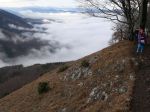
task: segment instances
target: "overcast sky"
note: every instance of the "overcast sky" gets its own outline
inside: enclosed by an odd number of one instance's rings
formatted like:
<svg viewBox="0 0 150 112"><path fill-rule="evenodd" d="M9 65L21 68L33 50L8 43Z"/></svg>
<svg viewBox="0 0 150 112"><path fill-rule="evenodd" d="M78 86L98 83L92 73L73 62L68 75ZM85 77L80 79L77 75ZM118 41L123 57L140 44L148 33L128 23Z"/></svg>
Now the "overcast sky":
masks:
<svg viewBox="0 0 150 112"><path fill-rule="evenodd" d="M54 7L75 7L77 6L77 2L74 0L0 0L0 7L20 7L35 6L39 6L43 7L47 6Z"/></svg>

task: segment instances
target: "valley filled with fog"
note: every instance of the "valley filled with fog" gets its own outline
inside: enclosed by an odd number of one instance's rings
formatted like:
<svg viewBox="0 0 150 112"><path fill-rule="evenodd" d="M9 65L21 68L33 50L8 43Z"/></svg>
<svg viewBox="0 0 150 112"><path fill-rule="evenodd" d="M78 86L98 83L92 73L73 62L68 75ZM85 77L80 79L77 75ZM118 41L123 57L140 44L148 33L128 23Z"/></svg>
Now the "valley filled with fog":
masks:
<svg viewBox="0 0 150 112"><path fill-rule="evenodd" d="M62 12L53 13L51 12L47 12L43 13L39 12L34 12L30 10L22 10L17 12L23 17L32 19L32 23L35 19L41 22L37 24L35 23L33 29L40 30L39 32L35 32L35 33L31 35L41 40L49 43L38 50L33 48L26 54L8 59L5 61L1 60L0 64L1 68L2 66L15 65L22 64L25 66L27 66L39 63L42 64L44 63L59 62L69 61L76 60L90 54L100 50L108 46L108 42L111 38L112 34L112 23L109 22L103 19L88 16L80 13ZM25 35L31 36L30 34L26 33L22 34ZM29 22L30 24L30 19Z"/></svg>

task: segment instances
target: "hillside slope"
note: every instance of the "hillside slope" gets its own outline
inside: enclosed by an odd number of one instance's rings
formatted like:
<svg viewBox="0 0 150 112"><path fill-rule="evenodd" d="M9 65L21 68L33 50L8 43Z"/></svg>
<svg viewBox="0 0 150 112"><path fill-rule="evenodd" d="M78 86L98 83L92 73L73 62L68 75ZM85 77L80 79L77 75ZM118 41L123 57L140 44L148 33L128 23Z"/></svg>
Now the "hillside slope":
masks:
<svg viewBox="0 0 150 112"><path fill-rule="evenodd" d="M47 64L38 64L26 67L23 67L23 65L9 66L1 68L0 69L0 98L4 97L4 96L9 94L14 91L31 82L39 77L45 73L49 71L49 72L61 66L62 65L66 63L49 63Z"/></svg>
<svg viewBox="0 0 150 112"><path fill-rule="evenodd" d="M124 41L93 54L84 58L71 63L69 68L63 72L59 73L55 69L53 72L45 74L38 79L20 89L5 97L0 100L0 112L128 112L130 108L130 104L131 96L133 92L133 88L135 79L135 72L138 68L138 63L136 59L132 54L133 48L133 42ZM50 89L48 92L40 95L38 93L38 86L40 82L48 82ZM89 66L87 63L88 60Z"/></svg>

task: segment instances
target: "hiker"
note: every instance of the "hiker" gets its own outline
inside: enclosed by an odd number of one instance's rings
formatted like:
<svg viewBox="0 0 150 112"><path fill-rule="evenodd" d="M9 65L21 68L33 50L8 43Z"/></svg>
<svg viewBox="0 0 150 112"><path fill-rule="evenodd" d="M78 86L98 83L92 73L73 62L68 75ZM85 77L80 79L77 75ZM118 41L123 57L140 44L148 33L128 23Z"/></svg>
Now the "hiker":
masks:
<svg viewBox="0 0 150 112"><path fill-rule="evenodd" d="M138 34L138 38L137 36L138 40L137 39L138 42L137 51L135 52L139 53L143 53L146 42L146 35L144 31L144 29L140 28Z"/></svg>

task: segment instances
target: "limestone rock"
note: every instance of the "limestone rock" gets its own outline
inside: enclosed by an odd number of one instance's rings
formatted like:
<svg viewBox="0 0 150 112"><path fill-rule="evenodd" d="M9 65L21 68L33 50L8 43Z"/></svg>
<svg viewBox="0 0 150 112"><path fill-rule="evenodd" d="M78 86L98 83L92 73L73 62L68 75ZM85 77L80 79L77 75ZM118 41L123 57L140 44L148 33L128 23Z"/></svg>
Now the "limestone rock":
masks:
<svg viewBox="0 0 150 112"><path fill-rule="evenodd" d="M89 103L97 100L106 101L108 98L108 94L104 91L102 91L99 87L95 87L95 89L94 87L89 95L89 99L88 97L87 103Z"/></svg>
<svg viewBox="0 0 150 112"><path fill-rule="evenodd" d="M77 80L81 78L81 77L85 77L84 78L92 75L93 73L91 69L89 68L82 67L78 67L76 68L71 69L65 74L64 79L65 80Z"/></svg>

